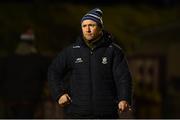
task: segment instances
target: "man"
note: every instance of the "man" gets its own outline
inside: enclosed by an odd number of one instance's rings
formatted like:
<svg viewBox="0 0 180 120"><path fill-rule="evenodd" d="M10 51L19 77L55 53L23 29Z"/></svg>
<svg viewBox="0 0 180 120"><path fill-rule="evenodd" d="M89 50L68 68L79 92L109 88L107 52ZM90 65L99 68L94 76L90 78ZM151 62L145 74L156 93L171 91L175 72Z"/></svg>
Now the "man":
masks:
<svg viewBox="0 0 180 120"><path fill-rule="evenodd" d="M87 13L82 19L81 22L82 36L78 37L77 41L70 46L63 50L52 63L49 68L48 75L49 84L51 88L54 99L63 107L68 118L118 118L118 114L117 110L125 111L130 109L132 89L132 81L130 73L128 67L126 59L120 47L112 41L112 36L103 30L102 12L99 8L95 8ZM70 80L65 79L66 74L70 74Z"/></svg>
<svg viewBox="0 0 180 120"><path fill-rule="evenodd" d="M4 104L6 108L5 110L5 114L4 118L12 119L10 118L16 119L23 118L34 118L34 113L41 98L42 93L47 74L48 62L49 61L46 57L41 55L37 50L34 43L35 39L31 29L29 29L26 31L20 36L20 40L15 50L15 52L10 55L7 56L4 60L2 68L3 69L2 74L3 76L2 81L2 89L3 91L2 96L4 100Z"/></svg>

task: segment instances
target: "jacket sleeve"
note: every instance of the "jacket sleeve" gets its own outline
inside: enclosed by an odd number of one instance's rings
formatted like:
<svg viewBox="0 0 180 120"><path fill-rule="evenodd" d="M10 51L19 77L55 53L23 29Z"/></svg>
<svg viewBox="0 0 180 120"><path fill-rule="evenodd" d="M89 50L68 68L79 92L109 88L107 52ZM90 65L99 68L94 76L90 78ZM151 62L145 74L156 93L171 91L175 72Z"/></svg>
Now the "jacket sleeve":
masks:
<svg viewBox="0 0 180 120"><path fill-rule="evenodd" d="M124 54L120 48L116 48L114 52L113 67L113 74L116 85L118 97L118 101L125 100L131 105L132 93L132 79L131 74L129 70L128 65L126 58Z"/></svg>
<svg viewBox="0 0 180 120"><path fill-rule="evenodd" d="M69 67L69 62L67 61L71 61L67 58L69 58L68 55L67 49L64 50L60 53L58 55L52 62L48 69L48 82L52 95L53 99L56 101L58 101L59 97L66 93L68 93L68 89L66 84L68 83L64 81L64 78L68 72L70 68Z"/></svg>

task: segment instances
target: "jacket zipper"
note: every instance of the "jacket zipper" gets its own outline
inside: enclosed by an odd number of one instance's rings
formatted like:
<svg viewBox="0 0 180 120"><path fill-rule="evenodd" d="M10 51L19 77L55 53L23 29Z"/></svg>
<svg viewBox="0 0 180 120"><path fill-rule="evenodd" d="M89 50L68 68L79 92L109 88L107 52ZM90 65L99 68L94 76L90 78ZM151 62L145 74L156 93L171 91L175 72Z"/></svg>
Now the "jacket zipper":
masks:
<svg viewBox="0 0 180 120"><path fill-rule="evenodd" d="M90 78L89 76L90 80L90 86L91 92L90 96L91 102L91 113L93 114L94 105L93 102L93 87L92 74L92 57L93 53L93 49L94 48L90 49L90 53L89 62L89 66Z"/></svg>

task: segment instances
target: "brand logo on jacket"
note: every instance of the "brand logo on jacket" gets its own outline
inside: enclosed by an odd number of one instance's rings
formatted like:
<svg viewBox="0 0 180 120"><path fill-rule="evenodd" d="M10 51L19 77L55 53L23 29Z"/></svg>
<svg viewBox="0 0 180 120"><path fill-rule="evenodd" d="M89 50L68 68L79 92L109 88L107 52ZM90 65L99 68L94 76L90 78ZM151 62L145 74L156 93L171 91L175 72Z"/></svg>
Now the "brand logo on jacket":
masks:
<svg viewBox="0 0 180 120"><path fill-rule="evenodd" d="M102 64L107 64L108 62L107 61L107 57L102 57Z"/></svg>
<svg viewBox="0 0 180 120"><path fill-rule="evenodd" d="M76 48L74 49L79 48L80 48L80 46L76 45L78 46L73 46L73 48Z"/></svg>
<svg viewBox="0 0 180 120"><path fill-rule="evenodd" d="M75 62L76 63L82 63L83 62L82 58L77 58Z"/></svg>

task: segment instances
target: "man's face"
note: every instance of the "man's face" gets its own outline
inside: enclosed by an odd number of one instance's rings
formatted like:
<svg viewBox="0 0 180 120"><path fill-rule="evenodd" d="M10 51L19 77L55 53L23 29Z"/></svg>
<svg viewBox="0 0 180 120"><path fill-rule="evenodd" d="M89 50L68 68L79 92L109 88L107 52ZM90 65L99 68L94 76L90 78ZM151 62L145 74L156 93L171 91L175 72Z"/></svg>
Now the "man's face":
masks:
<svg viewBox="0 0 180 120"><path fill-rule="evenodd" d="M91 20L84 20L81 25L83 35L86 40L90 41L95 39L99 37L99 36L102 32L102 30L97 24L97 23Z"/></svg>

